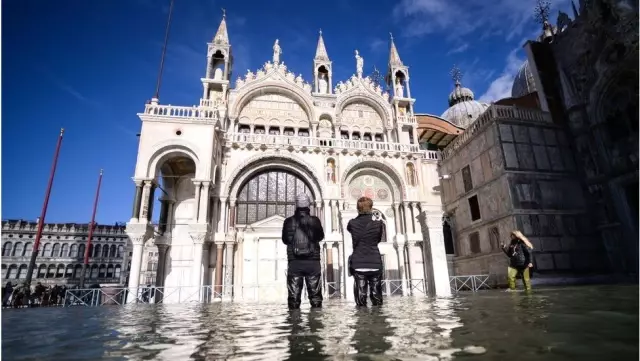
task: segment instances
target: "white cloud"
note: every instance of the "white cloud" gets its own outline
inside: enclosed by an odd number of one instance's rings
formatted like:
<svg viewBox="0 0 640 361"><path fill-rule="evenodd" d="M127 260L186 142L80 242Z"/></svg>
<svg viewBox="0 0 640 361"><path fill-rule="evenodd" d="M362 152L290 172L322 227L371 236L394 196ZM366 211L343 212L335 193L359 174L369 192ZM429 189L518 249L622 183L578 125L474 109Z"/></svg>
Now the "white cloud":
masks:
<svg viewBox="0 0 640 361"><path fill-rule="evenodd" d="M404 21L408 24L405 28L405 36L420 36L433 33L446 33L449 38L459 38L468 35L475 35L477 31L485 37L500 35L504 35L507 41L511 40L515 37L523 34L525 28L533 23L533 16L536 0L470 0L462 2L458 2L447 0L402 0L395 7L393 12L396 19ZM559 0L553 2L551 11L552 15L560 8L565 8L570 0Z"/></svg>
<svg viewBox="0 0 640 361"><path fill-rule="evenodd" d="M516 48L507 55L505 67L499 77L493 81L491 83L485 93L479 97L479 101L486 102L493 102L504 98L511 97L511 90L514 78L520 68L526 59L517 56L517 53L521 48Z"/></svg>
<svg viewBox="0 0 640 361"><path fill-rule="evenodd" d="M467 43L462 43L462 44L448 51L446 55L450 55L464 52L465 51L469 48L469 44Z"/></svg>

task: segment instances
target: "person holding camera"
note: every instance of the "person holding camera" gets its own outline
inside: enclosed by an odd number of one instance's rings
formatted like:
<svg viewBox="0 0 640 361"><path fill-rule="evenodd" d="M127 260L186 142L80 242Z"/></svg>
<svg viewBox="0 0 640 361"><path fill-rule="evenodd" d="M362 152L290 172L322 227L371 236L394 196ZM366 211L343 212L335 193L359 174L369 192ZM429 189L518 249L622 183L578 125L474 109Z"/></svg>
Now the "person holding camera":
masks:
<svg viewBox="0 0 640 361"><path fill-rule="evenodd" d="M516 288L516 277L521 276L526 291L531 291L530 270L533 267L531 253L533 246L529 240L519 231L516 230L511 233L511 241L509 245L502 244L501 247L503 251L509 258L509 264L507 274L508 284L509 290L514 291Z"/></svg>

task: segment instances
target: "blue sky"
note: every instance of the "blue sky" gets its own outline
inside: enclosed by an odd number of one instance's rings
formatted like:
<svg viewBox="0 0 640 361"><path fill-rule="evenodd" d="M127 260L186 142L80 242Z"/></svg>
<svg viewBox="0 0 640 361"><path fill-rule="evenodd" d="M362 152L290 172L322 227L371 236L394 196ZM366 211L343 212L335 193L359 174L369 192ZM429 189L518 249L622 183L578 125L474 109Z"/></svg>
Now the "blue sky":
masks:
<svg viewBox="0 0 640 361"><path fill-rule="evenodd" d="M2 219L34 219L39 216L59 128L66 129L46 222L89 222L99 170L105 171L97 219L98 224L129 220L134 188L131 178L135 166L140 119L136 116L154 91L169 0L67 0L53 1L31 0L6 0L2 5ZM325 43L334 67L334 84L355 72L354 50L358 49L364 60L365 73L371 72L373 65L385 70L388 58L389 32L393 33L402 61L410 67L412 95L417 98L416 111L440 115L446 108L448 95L453 85L448 73L454 63L465 72L463 84L473 90L477 97L489 102L509 95L513 76L525 57L521 47L525 40L538 34L539 27L532 19L535 0L408 0L386 1L334 0L307 3L287 0L247 1L176 0L160 100L162 104L196 105L202 92L200 80L205 70L206 43L212 39L221 19L221 8L226 8L229 33L235 60L234 78L250 69L255 70L271 57L273 41L278 38L283 51L282 58L291 70L310 80L318 30L322 28ZM558 7L570 14L570 0L553 1L551 19L555 22Z"/></svg>

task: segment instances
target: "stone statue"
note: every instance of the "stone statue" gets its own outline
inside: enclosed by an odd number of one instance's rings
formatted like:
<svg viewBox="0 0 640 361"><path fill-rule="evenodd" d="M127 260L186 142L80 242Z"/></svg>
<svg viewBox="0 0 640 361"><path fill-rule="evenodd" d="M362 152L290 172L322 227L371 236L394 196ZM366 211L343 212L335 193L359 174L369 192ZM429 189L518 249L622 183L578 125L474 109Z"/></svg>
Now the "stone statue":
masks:
<svg viewBox="0 0 640 361"><path fill-rule="evenodd" d="M325 94L328 93L328 81L326 73L320 73L319 76L319 93Z"/></svg>
<svg viewBox="0 0 640 361"><path fill-rule="evenodd" d="M415 172L414 168L412 164L407 164L406 169L406 174L408 182L410 186L415 186Z"/></svg>
<svg viewBox="0 0 640 361"><path fill-rule="evenodd" d="M335 163L331 160L330 159L327 163L326 170L326 175L327 179L326 180L331 183L335 183Z"/></svg>
<svg viewBox="0 0 640 361"><path fill-rule="evenodd" d="M282 52L282 50L280 46L279 45L279 41L280 40L276 39L273 48L273 62L274 64L278 64L280 61L280 56Z"/></svg>
<svg viewBox="0 0 640 361"><path fill-rule="evenodd" d="M222 68L218 67L214 70L214 79L217 80L222 80L223 76L223 73Z"/></svg>
<svg viewBox="0 0 640 361"><path fill-rule="evenodd" d="M396 78L395 92L395 96L400 98L404 97L404 90L401 78Z"/></svg>
<svg viewBox="0 0 640 361"><path fill-rule="evenodd" d="M363 71L363 59L359 54L358 50L355 50L355 56L356 60L357 72L356 72L358 77L362 77Z"/></svg>

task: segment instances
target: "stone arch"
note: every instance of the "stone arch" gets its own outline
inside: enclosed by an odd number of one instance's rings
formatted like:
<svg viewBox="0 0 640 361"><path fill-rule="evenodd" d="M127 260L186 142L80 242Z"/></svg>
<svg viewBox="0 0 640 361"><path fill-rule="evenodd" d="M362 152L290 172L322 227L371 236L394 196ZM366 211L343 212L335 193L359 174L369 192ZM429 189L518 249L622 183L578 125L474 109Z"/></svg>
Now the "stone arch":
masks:
<svg viewBox="0 0 640 361"><path fill-rule="evenodd" d="M239 165L230 175L227 180L223 191L220 196L234 199L243 183L257 173L270 168L279 168L289 171L308 182L312 189L316 200L320 200L324 199L325 191L315 168L303 160L289 155L281 154L277 155L271 154L261 154L250 158Z"/></svg>
<svg viewBox="0 0 640 361"><path fill-rule="evenodd" d="M147 162L148 166L144 176L148 178L154 178L157 174L161 166L167 161L178 156L183 156L189 158L194 162L196 169L196 178L207 178L202 175L202 169L199 158L197 155L197 150L191 145L186 142L173 141L168 145L159 145L149 158Z"/></svg>
<svg viewBox="0 0 640 361"><path fill-rule="evenodd" d="M341 185L343 192L347 188L349 180L361 169L371 169L379 171L390 183L391 186L394 193L394 198L396 202L406 198L407 192L407 188L401 176L394 167L386 162L381 160L360 159L351 163L342 173Z"/></svg>
<svg viewBox="0 0 640 361"><path fill-rule="evenodd" d="M338 115L339 117L345 107L350 104L359 101L369 105L373 107L378 112L381 117L383 121L383 128L386 128L392 118L391 112L387 105L378 99L376 94L375 96L369 95L365 95L361 93L356 93L348 95L343 98L338 100L335 107L337 116Z"/></svg>
<svg viewBox="0 0 640 361"><path fill-rule="evenodd" d="M354 170L347 176L343 185L343 191L348 191L351 184L354 179L361 175L371 175L379 178L386 183L389 188L393 194L392 199L393 202L397 202L402 199L400 190L393 178L383 171L379 169L373 168L365 167ZM343 194L345 199L351 199L349 193ZM376 204L374 202L374 209Z"/></svg>
<svg viewBox="0 0 640 361"><path fill-rule="evenodd" d="M606 112L606 103L611 97L611 93L619 89L620 80L628 80L628 75L632 75L635 76L635 81L623 82L629 84L634 84L636 87L636 93L638 90L637 86L638 72L636 65L631 66L626 64L619 67L611 68L599 78L599 82L595 84L590 95L590 102L593 106L595 121L603 122L607 115ZM639 98L635 97L636 101Z"/></svg>
<svg viewBox="0 0 640 361"><path fill-rule="evenodd" d="M282 82L270 81L265 83L260 82L252 84L242 90L232 106L229 117L233 119L237 118L240 114L241 110L255 97L259 95L264 95L274 93L290 97L301 105L307 114L308 120L311 121L315 119L315 110L312 99L303 92L303 90L296 86L289 86Z"/></svg>

